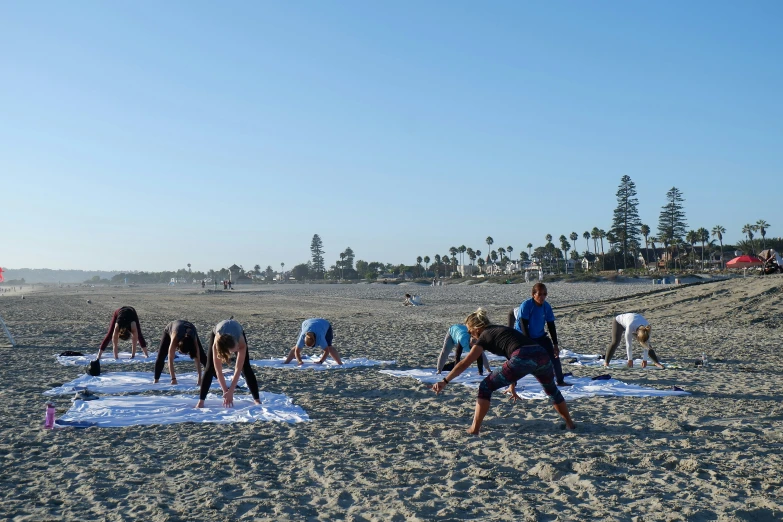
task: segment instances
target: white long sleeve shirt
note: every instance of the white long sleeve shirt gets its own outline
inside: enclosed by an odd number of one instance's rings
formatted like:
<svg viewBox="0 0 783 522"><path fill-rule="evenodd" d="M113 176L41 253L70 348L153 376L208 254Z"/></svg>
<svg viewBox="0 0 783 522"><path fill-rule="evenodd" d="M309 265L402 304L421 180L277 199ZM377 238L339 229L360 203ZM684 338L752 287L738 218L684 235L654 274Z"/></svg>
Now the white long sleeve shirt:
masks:
<svg viewBox="0 0 783 522"><path fill-rule="evenodd" d="M632 339L640 326L647 326L650 324L642 315L634 313L627 313L616 316L616 321L625 328L624 336L626 345L627 357L629 361L633 360L632 353ZM643 345L643 360L648 362L648 348Z"/></svg>

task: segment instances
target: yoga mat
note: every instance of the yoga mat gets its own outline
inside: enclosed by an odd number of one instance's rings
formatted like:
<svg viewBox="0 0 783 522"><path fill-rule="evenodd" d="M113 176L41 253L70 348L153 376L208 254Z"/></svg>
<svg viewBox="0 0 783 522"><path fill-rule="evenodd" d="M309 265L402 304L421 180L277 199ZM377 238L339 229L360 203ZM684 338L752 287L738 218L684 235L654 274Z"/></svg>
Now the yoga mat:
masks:
<svg viewBox="0 0 783 522"><path fill-rule="evenodd" d="M197 383L198 377L195 372L187 373L176 373L178 385L171 385L169 374L163 373L158 384L153 383L153 372L108 372L95 377L85 374L73 380L58 387L46 391L42 394L49 396L74 394L79 391L87 389L91 392L102 394L139 393L150 390L169 391L196 391L200 388ZM228 385L233 376L233 372L224 374ZM246 386L244 378L240 376L237 385L242 387ZM214 377L211 388L219 388L218 379Z"/></svg>
<svg viewBox="0 0 783 522"><path fill-rule="evenodd" d="M284 358L275 358L260 360L250 360L251 366L280 369L289 369L300 370L304 369L311 370L325 370L344 369L362 367L366 367L395 364L394 360L388 361L384 361L361 358L342 359L343 365L339 365L330 357L322 364L315 363L320 359L320 356L303 356L304 365L299 366L295 358L289 364L283 364Z"/></svg>
<svg viewBox="0 0 783 522"><path fill-rule="evenodd" d="M108 350L104 352L100 362L101 366L112 364L126 364L155 363L157 358L157 352L150 352L150 357L144 357L143 352L137 351L136 357L131 360L131 354L127 352L122 352L118 353L119 359L114 359L113 353ZM97 353L80 356L63 356L57 355L56 358L59 363L66 366L88 366L90 362L97 358ZM176 362L187 361L192 361L188 355L177 353L175 359Z"/></svg>
<svg viewBox="0 0 783 522"><path fill-rule="evenodd" d="M119 427L149 425L161 425L183 423L200 423L223 424L243 422L270 421L293 423L309 421L309 417L302 408L293 404L290 398L282 394L260 393L262 405L255 405L251 396L247 395L234 396L234 408L223 408L221 395L210 394L205 401L205 408L194 408L198 400L198 395L158 396L111 396L89 401L75 400L71 408L55 422L55 428L78 427Z"/></svg>
<svg viewBox="0 0 783 522"><path fill-rule="evenodd" d="M571 399L600 396L650 397L691 395L686 391L662 390L626 383L616 379L594 381L589 377L567 377L566 381L572 384L572 386L559 388L562 394L566 400ZM437 375L435 369L417 369L413 370L380 370L381 373L397 377L411 377L425 384L433 384L441 380L448 374L447 372ZM538 381L532 375L528 375L518 381L516 390L518 395L525 399L543 399L547 397ZM449 384L459 384L472 388L478 388L479 384L485 377L479 376L476 369L468 369ZM502 390L497 390L494 395L499 397Z"/></svg>
<svg viewBox="0 0 783 522"><path fill-rule="evenodd" d="M563 349L561 349L559 357L563 363L576 366L595 367L603 367L604 361L601 355L595 354L582 354ZM625 358L625 352L618 357L617 352L610 363L609 367L626 367L627 361ZM642 369L641 367L642 359L634 359L634 368ZM649 360L648 365L645 369L652 369L661 370L657 367ZM565 362L570 359L577 359L577 362ZM663 363L665 367L667 365Z"/></svg>

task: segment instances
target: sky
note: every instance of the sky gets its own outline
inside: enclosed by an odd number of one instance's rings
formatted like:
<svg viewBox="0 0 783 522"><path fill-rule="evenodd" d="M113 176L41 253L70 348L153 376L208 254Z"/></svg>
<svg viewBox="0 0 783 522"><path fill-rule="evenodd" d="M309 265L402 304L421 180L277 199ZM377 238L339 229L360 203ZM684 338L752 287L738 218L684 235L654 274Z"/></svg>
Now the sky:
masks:
<svg viewBox="0 0 783 522"><path fill-rule="evenodd" d="M783 155L783 3L776 1L547 2L389 1L211 2L135 2L0 2L0 267L160 271L191 267L202 271L231 265L289 267L309 260L312 235L322 237L327 267L350 245L359 260L409 264L462 245L487 252L486 236L516 251L545 244L545 236L578 233L577 250L587 248L581 234L594 228L610 229L620 179L628 174L636 185L641 219L655 231L668 189L681 190L688 229L726 227L725 243L741 240L743 224L768 221L768 237L782 237Z"/></svg>

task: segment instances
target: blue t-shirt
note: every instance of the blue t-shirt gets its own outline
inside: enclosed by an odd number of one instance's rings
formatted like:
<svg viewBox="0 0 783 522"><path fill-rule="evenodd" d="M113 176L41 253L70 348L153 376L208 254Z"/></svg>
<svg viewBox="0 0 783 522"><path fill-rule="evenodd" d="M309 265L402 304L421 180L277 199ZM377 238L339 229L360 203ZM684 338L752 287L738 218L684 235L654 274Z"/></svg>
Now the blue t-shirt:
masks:
<svg viewBox="0 0 783 522"><path fill-rule="evenodd" d="M545 328L546 323L556 321L551 306L545 300L542 306L538 306L532 298L525 301L521 304L517 322L515 326L516 330L522 331L520 324L522 319L528 320L528 337L536 339L546 335Z"/></svg>
<svg viewBox="0 0 783 522"><path fill-rule="evenodd" d="M296 345L299 348L305 348L305 343L304 341L306 333L311 332L315 335L316 339L314 347L320 347L325 348L329 346L326 340L326 334L331 326L328 320L320 318L314 318L312 319L308 319L303 322L301 332Z"/></svg>
<svg viewBox="0 0 783 522"><path fill-rule="evenodd" d="M464 350L471 350L470 341L470 335L468 332L467 326L463 324L455 324L450 327L449 332L450 337L455 343L460 345Z"/></svg>

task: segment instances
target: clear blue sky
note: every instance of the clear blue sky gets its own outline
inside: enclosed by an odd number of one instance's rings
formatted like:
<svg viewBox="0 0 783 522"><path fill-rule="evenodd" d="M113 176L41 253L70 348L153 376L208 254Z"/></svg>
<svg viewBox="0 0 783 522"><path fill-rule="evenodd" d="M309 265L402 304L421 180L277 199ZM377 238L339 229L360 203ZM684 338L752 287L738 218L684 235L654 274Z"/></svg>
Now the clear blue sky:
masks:
<svg viewBox="0 0 783 522"><path fill-rule="evenodd" d="M0 267L165 270L191 265L198 271L238 264L291 267L308 259L312 234L322 236L329 266L348 245L360 260L413 264L417 255L446 254L452 245L486 250L485 237L492 236L496 246L543 245L545 237L610 227L619 179L627 173L637 185L641 217L655 231L667 190L676 185L684 194L688 228L724 226L728 243L742 239L741 226L765 218L771 225L767 237L783 236L783 30L783 2L472 2L354 1L252 2L0 2Z"/></svg>

